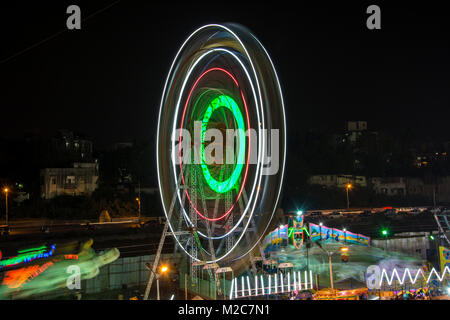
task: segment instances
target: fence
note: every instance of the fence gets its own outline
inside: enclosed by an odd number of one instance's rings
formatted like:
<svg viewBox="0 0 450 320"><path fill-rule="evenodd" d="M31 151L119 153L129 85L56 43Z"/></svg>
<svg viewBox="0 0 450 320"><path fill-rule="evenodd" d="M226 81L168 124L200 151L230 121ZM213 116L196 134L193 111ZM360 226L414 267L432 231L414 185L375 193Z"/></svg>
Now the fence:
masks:
<svg viewBox="0 0 450 320"><path fill-rule="evenodd" d="M122 289L124 285L129 288L145 288L149 279L149 270L145 267L145 263L152 263L156 255L141 255L143 256L129 257L122 257L111 263L102 267L99 274L94 278L83 280L82 285L84 294L100 293L109 290L113 290ZM163 254L161 258L166 261L179 259L178 256Z"/></svg>
<svg viewBox="0 0 450 320"><path fill-rule="evenodd" d="M231 280L227 280L220 276L219 277L221 295L218 294L219 290L216 283L214 279L204 279L200 277L192 277L186 273L180 273L179 277L180 281L179 288L185 291L187 285L187 292L191 294L198 295L201 297L208 299L228 299L232 281Z"/></svg>

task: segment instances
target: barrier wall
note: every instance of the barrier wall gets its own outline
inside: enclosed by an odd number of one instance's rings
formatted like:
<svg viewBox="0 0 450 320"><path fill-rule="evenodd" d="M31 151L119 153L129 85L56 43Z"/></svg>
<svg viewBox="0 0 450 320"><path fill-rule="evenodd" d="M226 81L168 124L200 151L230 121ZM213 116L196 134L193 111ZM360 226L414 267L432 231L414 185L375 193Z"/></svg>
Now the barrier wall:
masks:
<svg viewBox="0 0 450 320"><path fill-rule="evenodd" d="M359 234L354 233L333 228L329 228L325 226L315 225L317 224L309 223L311 241L317 241L321 240L322 241L333 240L341 242L345 242L351 244L357 244L366 246L370 246L370 237Z"/></svg>

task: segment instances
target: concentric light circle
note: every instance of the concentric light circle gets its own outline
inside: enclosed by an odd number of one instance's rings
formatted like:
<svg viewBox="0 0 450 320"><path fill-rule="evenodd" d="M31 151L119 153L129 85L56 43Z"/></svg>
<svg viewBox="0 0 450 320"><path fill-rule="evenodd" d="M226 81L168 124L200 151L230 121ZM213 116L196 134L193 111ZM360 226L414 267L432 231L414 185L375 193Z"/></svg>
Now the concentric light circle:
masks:
<svg viewBox="0 0 450 320"><path fill-rule="evenodd" d="M238 105L232 97L225 95L220 95L216 97L209 103L204 115L202 123L201 148L201 168L206 181L213 191L220 193L228 192L236 183L240 176L243 167L245 156L245 139L244 135L245 129L243 117ZM243 133L239 135L238 159L234 169L229 178L223 181L218 181L212 176L205 159L205 136L208 124L213 113L213 112L222 107L229 109L232 113L238 125L238 129Z"/></svg>
<svg viewBox="0 0 450 320"><path fill-rule="evenodd" d="M157 141L157 166L159 187L164 210L172 233L181 249L193 260L197 261L229 263L246 255L261 240L272 218L278 202L284 173L286 142L284 106L278 78L271 60L261 43L245 28L236 24L213 24L201 27L191 34L178 51L169 72L162 97L159 115ZM226 161L210 162L206 157L207 151L214 150L214 155L226 153ZM209 131L223 133L210 140ZM271 159L269 165L277 170L267 170L267 159ZM227 133L236 132L230 139Z"/></svg>

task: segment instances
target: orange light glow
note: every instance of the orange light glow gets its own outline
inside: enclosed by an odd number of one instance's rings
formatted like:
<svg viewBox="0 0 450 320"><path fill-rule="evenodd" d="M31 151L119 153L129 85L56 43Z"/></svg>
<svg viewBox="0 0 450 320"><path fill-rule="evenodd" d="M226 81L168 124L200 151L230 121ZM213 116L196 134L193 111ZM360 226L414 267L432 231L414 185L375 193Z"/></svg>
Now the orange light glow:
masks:
<svg viewBox="0 0 450 320"><path fill-rule="evenodd" d="M161 273L164 273L168 271L168 267L166 266L162 266L161 269Z"/></svg>

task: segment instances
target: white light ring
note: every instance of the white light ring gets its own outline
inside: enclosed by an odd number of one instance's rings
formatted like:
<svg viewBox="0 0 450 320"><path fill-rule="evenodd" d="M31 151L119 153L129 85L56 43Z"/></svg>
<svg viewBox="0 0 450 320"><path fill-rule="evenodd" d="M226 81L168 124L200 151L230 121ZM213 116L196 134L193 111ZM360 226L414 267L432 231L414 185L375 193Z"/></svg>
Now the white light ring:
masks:
<svg viewBox="0 0 450 320"><path fill-rule="evenodd" d="M215 24L202 26L189 36L178 51L169 71L164 88L163 94L160 107L159 115L159 119L161 120L161 116L164 99L164 97L167 87L168 80L172 73L173 68L181 51L182 51L186 44L191 38L195 34L199 31L205 28L213 26L221 28L226 30L234 36L239 41L241 45L244 49L246 53L253 70L257 84L261 105L262 106L261 90L259 84L258 78L256 75L255 69L251 58L246 48L238 37L231 30L224 26ZM160 189L162 191L161 186L159 166L159 160L157 155L158 182ZM273 70L277 80L277 84L279 89L279 93L281 94L281 90L278 77L274 67ZM160 121L158 123L157 150L159 150L159 133ZM282 179L284 176L284 168L286 155L285 153L283 158L282 175ZM282 101L282 110L284 119L285 121L284 104L282 94L280 97ZM179 243L185 253L198 262L200 260L194 257L193 257L185 250L184 250L183 246ZM220 259L216 259L214 262L220 260L224 258L231 252L232 252L235 246ZM265 52L273 68L273 64L265 48L261 45ZM281 192L281 188L280 186L276 203L277 204L279 200L279 196ZM270 217L269 224L273 216L276 206L275 204L272 214L273 215ZM168 216L166 210L165 206L163 206L166 217ZM172 225L169 222L169 227L173 233ZM161 192L161 198L164 204L163 193ZM257 242L255 242L254 246L247 253L251 250L256 246ZM239 242L243 235L242 233L237 243ZM264 129L264 119L262 123ZM286 149L286 139L285 141L285 151ZM266 231L268 226L267 224L265 229ZM265 144L262 144L263 149ZM178 243L178 238L175 237ZM284 132L284 139L286 135ZM259 41L254 37L259 43ZM262 234L260 238L261 240Z"/></svg>
<svg viewBox="0 0 450 320"><path fill-rule="evenodd" d="M184 48L189 39L196 33L207 26L200 28L192 34L187 39L179 50L173 62L167 78L161 103L160 110L160 118L164 101L164 96L167 89L167 84L169 79L172 74L173 67L178 59L178 55ZM264 144L262 141L264 139L259 139L259 144L260 144L256 174L258 178L258 187L261 183L261 177L263 168L260 164L262 161L262 155ZM223 256L211 262L215 262L219 261L227 256L231 253L240 241L248 226L251 219L251 215L247 223L238 240L232 248ZM240 59L230 52L229 53L233 55L241 65L246 73L246 75L252 87L254 98L258 97L257 96L254 91L253 84L247 70L240 60ZM186 254L195 260L199 261L199 259L191 256L184 248L177 236L174 236L180 246ZM183 207L182 205L183 215L190 223L192 227L193 225ZM158 176L158 182L161 190L161 184L159 176L159 161L157 158ZM256 72L254 72L255 78L258 84L258 92L261 92ZM161 118L158 123L158 135L157 150L159 150L159 126ZM188 76L186 77L181 92L184 92ZM197 60L188 72L190 73L200 60ZM175 134L177 118L175 118L174 125L174 129L171 134ZM249 207L251 202L250 200L253 196L255 190L252 190L251 197L248 202L247 208ZM252 216L257 202L255 197L255 201L252 210L251 214ZM182 203L179 191L177 189L177 193L180 204ZM174 158L175 156L173 147L172 158L172 163L175 164ZM227 51L227 50L220 48L215 48L214 51ZM181 95L177 104L177 110L179 109L179 105L181 100ZM176 185L178 184L175 170L174 175ZM169 220L169 227L173 234L173 229ZM238 224L233 228L229 233L233 232L237 228ZM168 217L165 206L163 206L166 217ZM258 115L258 123L265 123L260 121L259 112ZM260 136L265 137L261 133L262 129L259 128ZM178 111L176 111L174 116L178 118ZM241 215L241 222L246 213ZM256 107L260 106L255 99ZM247 57L252 65L251 58L247 56ZM258 176L258 167L261 172ZM208 52L201 56L202 59ZM260 101L262 101L261 95L259 97ZM239 40L239 41L243 47L243 43ZM261 106L261 112L263 112L263 108ZM256 109L258 113L258 108L256 108ZM252 67L254 69L253 64ZM161 196L162 198L162 191ZM248 56L247 50L246 50Z"/></svg>
<svg viewBox="0 0 450 320"><path fill-rule="evenodd" d="M255 79L257 83L259 96L254 93L254 97L259 97L260 103L261 104L255 103L257 107L260 106L262 114L262 121L258 121L260 126L263 125L263 127L259 129L260 134L259 145L258 166L260 166L259 173L257 168L256 176L258 180L258 186L257 191L260 188L262 177L263 166L259 165L262 163L262 155L264 151L265 145L264 141L265 137L261 132L264 128L264 116L263 112L261 90L259 85L258 76L253 65L253 63L244 45L236 35L227 28L223 27L226 30L230 32L239 42L245 51L248 59L252 67ZM231 253L241 240L246 231L251 220L257 203L257 198L255 198L254 204L247 223L242 231L240 236L231 249L226 254L211 262L216 262L222 260ZM214 48L203 54L190 68L187 73L189 76L185 77L181 92L183 92L192 69L199 63L199 61L211 51L227 51L226 49L220 48ZM178 111L181 100L181 94L176 105L175 117L172 133L175 134ZM247 213L242 214L238 224L235 225L227 234L216 238L219 239L223 238L235 230ZM177 184L176 176L175 153L173 147L172 156L172 162L174 169L174 173L175 183ZM253 85L251 79L248 75L247 69L242 65L241 60L229 52L236 58L243 68L249 80L249 82L252 86L252 90L254 91ZM182 205L183 216L193 225L183 207ZM250 200L253 196L255 190L252 190L251 197L248 202L247 208L250 206L251 202ZM176 191L181 205L181 196L179 190ZM204 26L193 33L195 34L200 30L208 26ZM178 243L183 247L177 237L175 237ZM180 50L182 50L186 42L185 42ZM222 27L219 25L209 25L212 26L217 26ZM204 235L202 234L202 237L209 238ZM172 141L174 145L174 140L172 136ZM188 39L189 39L194 35L192 34ZM211 237L211 239L215 239L216 237ZM192 258L193 258L189 253L187 254ZM257 120L261 120L259 116ZM170 221L169 226L171 227ZM202 233L196 232L200 234Z"/></svg>

